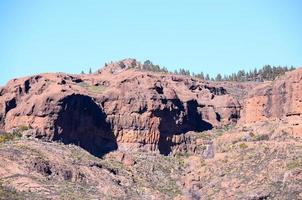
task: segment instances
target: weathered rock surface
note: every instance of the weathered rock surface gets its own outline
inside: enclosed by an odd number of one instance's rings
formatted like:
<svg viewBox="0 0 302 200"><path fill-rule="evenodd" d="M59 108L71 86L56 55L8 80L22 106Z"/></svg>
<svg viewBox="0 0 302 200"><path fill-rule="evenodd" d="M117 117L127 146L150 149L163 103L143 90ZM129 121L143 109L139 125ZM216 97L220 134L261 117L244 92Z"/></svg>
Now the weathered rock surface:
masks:
<svg viewBox="0 0 302 200"><path fill-rule="evenodd" d="M301 138L302 128L301 121L302 101L300 91L302 75L301 69L289 73L272 82L260 83L241 83L207 82L189 77L155 73L144 71L141 64L132 59L128 59L115 63L108 64L94 75L43 74L11 80L5 87L0 88L0 199L173 199L177 200L194 199L302 199L302 142ZM169 154L174 156L164 156L150 150L159 152L165 155ZM1 129L11 133L6 135ZM65 144L55 142L48 141L61 141Z"/></svg>
<svg viewBox="0 0 302 200"><path fill-rule="evenodd" d="M117 151L108 153L101 159L93 156L86 151L75 145L66 145L55 142L50 143L39 140L34 140L22 139L0 144L0 199L27 199L31 200L52 199L64 199L68 200L75 199L172 199L176 196L181 194L181 190L177 184L176 174L181 174L183 169L178 159L171 157L170 158L149 152L144 152L144 154L134 153L131 155ZM119 154L123 155L122 161L117 158Z"/></svg>
<svg viewBox="0 0 302 200"><path fill-rule="evenodd" d="M302 110L302 68L289 72L272 82L267 82L259 85L250 91L244 103L242 115L241 120L242 124L247 123L253 123L259 121L272 120L277 119L281 119L288 123L288 124L292 129L292 134L298 135L302 135L302 116L301 118Z"/></svg>
<svg viewBox="0 0 302 200"><path fill-rule="evenodd" d="M300 137L293 137L290 133L286 131L286 125L281 121L277 120L268 122L256 122L258 123L242 126L237 126L225 131L219 130L214 130L208 131L204 134L198 134L202 138L213 141L213 147L215 151L214 157L210 159L204 159L197 155L190 156L185 159L186 166L184 175L181 180L183 191L183 197L179 199L200 199L204 200L213 199L217 200L228 199L245 199L249 200L256 199L282 199L286 200L295 199L301 199L302 195L302 152L301 143L302 141Z"/></svg>
<svg viewBox="0 0 302 200"><path fill-rule="evenodd" d="M279 120L267 122L260 122L244 126L232 126L221 129L213 129L202 133L198 132L189 132L191 142L195 144L198 151L203 153L194 154L187 151L180 151L174 156L165 156L149 151L130 152L126 151L113 151L100 158L95 157L76 145L66 145L55 142L45 142L35 139L17 138L0 144L0 199L141 199L208 200L212 199L216 200L231 199L237 200L246 199L280 199L284 200L301 199L302 195L302 138L294 136L287 131L287 125Z"/></svg>
<svg viewBox="0 0 302 200"><path fill-rule="evenodd" d="M122 149L132 148L143 148L151 150L158 150L163 154L169 154L175 145L182 143L183 134L189 131L201 131L234 123L239 119L241 106L235 95L229 94L227 90L218 84L188 77L142 71L142 65L134 59L128 59L115 63L109 64L97 73L89 75L71 75L59 73L55 74L44 74L12 80L0 90L1 114L0 119L1 125L6 131L21 126L29 126L32 130L29 135L47 140L59 140L64 142L77 144L96 155L101 155L118 147Z"/></svg>

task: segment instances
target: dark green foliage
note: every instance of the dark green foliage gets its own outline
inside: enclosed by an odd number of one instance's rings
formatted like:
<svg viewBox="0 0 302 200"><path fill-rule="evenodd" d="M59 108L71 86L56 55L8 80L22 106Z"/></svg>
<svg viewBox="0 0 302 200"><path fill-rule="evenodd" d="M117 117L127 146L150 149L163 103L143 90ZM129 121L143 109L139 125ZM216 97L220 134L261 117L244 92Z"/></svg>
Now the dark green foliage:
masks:
<svg viewBox="0 0 302 200"><path fill-rule="evenodd" d="M174 74L183 75L190 76L191 73L189 72L191 71L181 68L179 70L175 70L174 73Z"/></svg>
<svg viewBox="0 0 302 200"><path fill-rule="evenodd" d="M296 68L292 67L290 69L286 66L282 67L283 66L275 66L265 65L264 67L259 70L255 69L253 71L245 72L244 70L240 70L237 74L237 80L235 81L270 81L274 80L279 76L285 74L285 72L294 70Z"/></svg>
<svg viewBox="0 0 302 200"><path fill-rule="evenodd" d="M205 80L210 80L210 78L209 74L206 74Z"/></svg>
<svg viewBox="0 0 302 200"><path fill-rule="evenodd" d="M161 67L158 65L154 65L150 60L146 60L143 65L143 70L151 71L156 72L161 72L168 73L168 71L166 67Z"/></svg>
<svg viewBox="0 0 302 200"><path fill-rule="evenodd" d="M237 73L233 73L229 75L223 75L223 77L220 73L216 75L215 79L207 74L206 74L205 78L203 72L201 72L197 74L193 74L194 77L199 78L206 80L225 81L233 81L237 82L254 81L261 82L266 81L270 81L274 80L279 76L280 76L286 73L285 72L294 70L295 69L292 65L289 69L287 66L274 66L266 65L257 71L256 67L254 70L247 71L243 70L239 70ZM181 69L180 71L184 74L181 75L190 75L190 71ZM179 74L181 73L177 73L175 74Z"/></svg>
<svg viewBox="0 0 302 200"><path fill-rule="evenodd" d="M205 79L204 73L202 72L198 73L200 74L194 74L193 76L201 79Z"/></svg>
<svg viewBox="0 0 302 200"><path fill-rule="evenodd" d="M218 74L217 75L215 79L215 81L222 81L222 77L220 73Z"/></svg>
<svg viewBox="0 0 302 200"><path fill-rule="evenodd" d="M238 70L240 71L227 75L218 73L215 77L211 77L210 75L203 72L196 73L192 73L188 70L184 68L178 68L180 69L173 71L175 72L170 72L166 67L162 67L158 65L154 64L149 60L146 60L140 69L148 71L173 74L180 75L196 77L197 78L208 81L230 81L239 82L254 81L258 82L269 81L275 80L278 76L285 74L285 72L294 70L295 69L292 65L289 69L287 66L275 66L267 65L263 66L260 70L256 69L247 71L243 70ZM92 71L90 67L89 72L89 74L92 74ZM109 64L105 63L105 67ZM81 74L84 74L83 70Z"/></svg>

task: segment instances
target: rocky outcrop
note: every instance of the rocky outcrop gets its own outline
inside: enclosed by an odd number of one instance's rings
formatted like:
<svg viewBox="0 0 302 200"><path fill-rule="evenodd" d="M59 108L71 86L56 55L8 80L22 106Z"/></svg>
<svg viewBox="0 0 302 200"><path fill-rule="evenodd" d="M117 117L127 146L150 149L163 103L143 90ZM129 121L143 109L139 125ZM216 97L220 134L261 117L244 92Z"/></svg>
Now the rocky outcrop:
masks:
<svg viewBox="0 0 302 200"><path fill-rule="evenodd" d="M75 145L65 145L55 142L51 143L38 140L20 139L0 145L0 199L75 199L172 199L176 196L181 194L180 186L176 183L178 180L178 175L182 174L182 170L177 159L168 159L150 152L138 152L131 154L124 152L116 151L108 153L102 158L97 158Z"/></svg>
<svg viewBox="0 0 302 200"><path fill-rule="evenodd" d="M214 151L214 155L209 158L204 155L205 160L200 155L187 156L185 161L186 165L184 176L180 179L183 190L183 195L181 199L274 199L301 199L302 195L302 155L302 150L299 145L301 145L302 138L293 137L283 129L283 122L278 121L271 121L257 122L252 124L238 125L227 130L211 130L199 136L208 141L212 141Z"/></svg>
<svg viewBox="0 0 302 200"><path fill-rule="evenodd" d="M127 59L116 63L109 64L97 73L89 75L70 75L61 73L53 74L44 74L12 80L2 89L0 98L1 104L1 126L7 131L20 126L26 126L30 128L28 135L48 140L59 140L65 143L75 143L97 155L118 148L144 148L152 150L158 150L163 154L169 154L174 146L182 142L182 135L189 131L202 131L234 123L239 119L241 106L236 98L220 85L211 82L207 82L189 77L143 71L140 63L133 59Z"/></svg>
<svg viewBox="0 0 302 200"><path fill-rule="evenodd" d="M286 122L291 126L293 130L293 134L301 135L302 129L302 123L301 125L302 117L301 118L302 110L302 95L301 91L302 87L302 69L296 69L298 70L288 72L283 76L276 79L275 81L263 83L264 84L259 85L249 92L244 104L243 112L241 120L241 123L253 123L259 121L272 120L277 119L281 119Z"/></svg>

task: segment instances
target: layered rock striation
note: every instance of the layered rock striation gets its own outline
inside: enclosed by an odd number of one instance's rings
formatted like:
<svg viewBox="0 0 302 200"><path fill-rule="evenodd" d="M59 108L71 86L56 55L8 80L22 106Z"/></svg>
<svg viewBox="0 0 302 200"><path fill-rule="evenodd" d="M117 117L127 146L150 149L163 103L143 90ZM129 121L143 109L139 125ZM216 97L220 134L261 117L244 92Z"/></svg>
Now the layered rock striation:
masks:
<svg viewBox="0 0 302 200"><path fill-rule="evenodd" d="M145 148L151 150L157 150L163 154L169 154L175 145L185 142L184 134L189 131L203 131L215 127L219 127L237 122L240 117L241 104L236 95L231 94L229 90L218 84L188 77L177 75L156 73L143 70L142 65L134 59L128 59L109 64L95 74L83 75L72 75L60 73L43 74L11 80L0 91L0 127L6 131L23 126L28 127L27 135L47 140L58 140L67 144L72 143L79 145L96 155L100 155L117 148Z"/></svg>
<svg viewBox="0 0 302 200"><path fill-rule="evenodd" d="M259 85L249 92L244 102L243 110L241 119L241 123L253 123L258 121L275 120L281 120L290 126L294 135L301 135L302 129L302 123L301 125L302 117L301 118L302 110L302 95L301 91L302 87L302 70L301 68L294 71L288 72L283 76L278 78L274 81L267 82Z"/></svg>

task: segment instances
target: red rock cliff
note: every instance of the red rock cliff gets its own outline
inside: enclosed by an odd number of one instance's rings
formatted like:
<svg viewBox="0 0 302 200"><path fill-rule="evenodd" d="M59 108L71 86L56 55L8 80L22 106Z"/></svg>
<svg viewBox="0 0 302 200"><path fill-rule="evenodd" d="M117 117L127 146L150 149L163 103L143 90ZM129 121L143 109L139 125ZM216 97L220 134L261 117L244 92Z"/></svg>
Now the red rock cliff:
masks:
<svg viewBox="0 0 302 200"><path fill-rule="evenodd" d="M223 86L213 83L195 79L189 77L155 73L143 71L140 63L132 59L129 59L109 64L96 74L86 75L70 75L61 73L53 74L44 74L12 80L0 90L0 105L1 113L0 118L1 126L7 131L17 127L26 125L32 128L27 134L47 140L60 140L66 143L76 143L92 152L105 152L118 147L142 147L159 151L164 154L169 153L170 147L183 141L183 134L189 131L201 131L237 122L240 115L240 105L237 99L226 90Z"/></svg>
<svg viewBox="0 0 302 200"><path fill-rule="evenodd" d="M285 122L294 127L294 133L302 132L302 126L300 125L302 120L301 116L302 112L302 70L300 67L299 69L289 72L273 81L267 82L259 85L249 92L245 101L241 119L241 123L252 123L257 121L274 120L281 120Z"/></svg>

